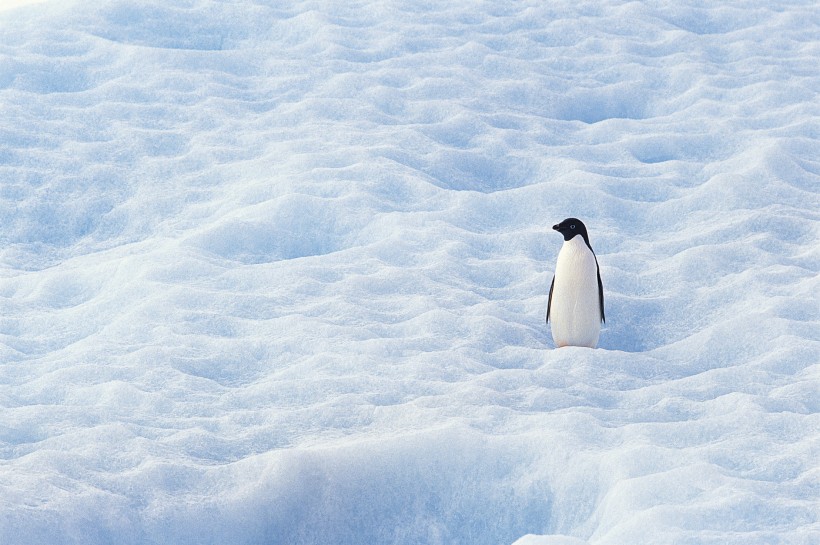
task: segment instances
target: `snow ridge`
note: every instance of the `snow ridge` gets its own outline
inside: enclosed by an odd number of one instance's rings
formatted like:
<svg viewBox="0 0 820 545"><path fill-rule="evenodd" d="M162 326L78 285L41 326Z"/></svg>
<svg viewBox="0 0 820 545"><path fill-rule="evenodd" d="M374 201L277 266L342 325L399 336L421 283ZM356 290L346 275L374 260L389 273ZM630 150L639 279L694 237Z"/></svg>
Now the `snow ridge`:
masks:
<svg viewBox="0 0 820 545"><path fill-rule="evenodd" d="M810 2L517 2L275 2L268 0L101 1L34 4L0 13L0 527L1 543L261 543L680 544L816 543L820 537L818 502L820 307L820 162L818 156L820 11ZM553 347L544 319L547 292L561 239L549 227L569 215L584 219L600 263L608 316L597 350Z"/></svg>

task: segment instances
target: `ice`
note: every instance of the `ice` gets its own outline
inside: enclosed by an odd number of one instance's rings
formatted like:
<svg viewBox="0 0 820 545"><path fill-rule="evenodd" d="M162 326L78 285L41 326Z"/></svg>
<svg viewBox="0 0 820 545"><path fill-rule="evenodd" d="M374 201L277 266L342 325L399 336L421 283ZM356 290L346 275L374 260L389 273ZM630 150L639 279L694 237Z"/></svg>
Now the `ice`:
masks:
<svg viewBox="0 0 820 545"><path fill-rule="evenodd" d="M445 543L540 545L817 543L820 539L820 301L820 161L818 157L820 10L810 2L423 2L215 0L57 2L3 2L0 18L0 538L3 544L282 544ZM598 349L555 348L544 320L549 284L561 240L549 227L571 215L584 219L600 264L608 309Z"/></svg>

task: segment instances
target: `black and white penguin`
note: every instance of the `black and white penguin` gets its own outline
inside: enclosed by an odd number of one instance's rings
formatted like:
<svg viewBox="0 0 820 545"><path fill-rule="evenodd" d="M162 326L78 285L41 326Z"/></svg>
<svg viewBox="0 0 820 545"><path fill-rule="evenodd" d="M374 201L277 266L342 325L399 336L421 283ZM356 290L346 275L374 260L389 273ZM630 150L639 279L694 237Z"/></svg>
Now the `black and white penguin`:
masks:
<svg viewBox="0 0 820 545"><path fill-rule="evenodd" d="M598 341L602 322L605 322L603 288L596 256L591 246L585 225L577 218L569 218L552 227L563 235L564 242L558 255L554 275L550 289L546 319L548 324L552 319L551 331L556 347L577 346L596 348Z"/></svg>

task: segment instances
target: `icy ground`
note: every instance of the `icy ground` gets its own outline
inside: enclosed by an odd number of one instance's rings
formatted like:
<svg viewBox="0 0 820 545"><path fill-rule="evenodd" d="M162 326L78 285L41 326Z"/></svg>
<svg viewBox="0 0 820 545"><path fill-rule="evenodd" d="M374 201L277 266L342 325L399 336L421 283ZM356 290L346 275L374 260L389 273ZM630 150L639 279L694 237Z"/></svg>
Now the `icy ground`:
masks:
<svg viewBox="0 0 820 545"><path fill-rule="evenodd" d="M816 544L820 538L820 9L814 0L488 1L53 0L0 12L0 544L60 544L429 544L506 545ZM544 321L546 296L561 238L548 227L570 215L585 220L602 269L608 319L598 349L555 349Z"/></svg>

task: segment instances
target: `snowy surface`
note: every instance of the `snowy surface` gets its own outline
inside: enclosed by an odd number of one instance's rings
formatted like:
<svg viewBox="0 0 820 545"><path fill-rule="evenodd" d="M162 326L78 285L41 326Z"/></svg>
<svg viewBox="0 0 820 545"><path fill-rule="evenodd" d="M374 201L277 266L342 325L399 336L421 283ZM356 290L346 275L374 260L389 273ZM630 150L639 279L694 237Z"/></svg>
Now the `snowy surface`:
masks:
<svg viewBox="0 0 820 545"><path fill-rule="evenodd" d="M0 0L0 11L4 11L16 9L21 7L43 2L47 1L49 0Z"/></svg>
<svg viewBox="0 0 820 545"><path fill-rule="evenodd" d="M72 2L53 0L0 13L0 543L17 544L467 544L471 545L816 544L820 539L820 12L814 1L411 1L107 0ZM608 304L599 349L555 349L544 320L547 292L561 238L549 227L569 215L584 219L600 264Z"/></svg>

